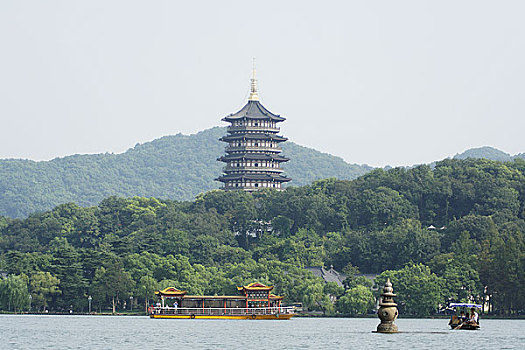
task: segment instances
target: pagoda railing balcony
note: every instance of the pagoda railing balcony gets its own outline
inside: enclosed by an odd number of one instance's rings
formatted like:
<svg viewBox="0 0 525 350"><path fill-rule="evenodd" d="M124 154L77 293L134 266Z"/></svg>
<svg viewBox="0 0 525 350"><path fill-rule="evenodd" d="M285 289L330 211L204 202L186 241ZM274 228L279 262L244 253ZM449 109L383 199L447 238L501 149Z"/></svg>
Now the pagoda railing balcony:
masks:
<svg viewBox="0 0 525 350"><path fill-rule="evenodd" d="M259 166L258 167L252 166L238 166L240 167L232 166L226 166L222 168L224 172L239 171L246 171L267 172L279 172L279 173L284 171L284 169L280 168L271 167Z"/></svg>
<svg viewBox="0 0 525 350"><path fill-rule="evenodd" d="M253 146L229 146L225 148L226 153L227 152L244 151L267 152L272 152L277 153L282 152L282 149L277 147L273 147Z"/></svg>
<svg viewBox="0 0 525 350"><path fill-rule="evenodd" d="M281 130L280 129L279 127L256 126L227 126L227 131L233 133L235 132L250 131L270 132L277 133Z"/></svg>

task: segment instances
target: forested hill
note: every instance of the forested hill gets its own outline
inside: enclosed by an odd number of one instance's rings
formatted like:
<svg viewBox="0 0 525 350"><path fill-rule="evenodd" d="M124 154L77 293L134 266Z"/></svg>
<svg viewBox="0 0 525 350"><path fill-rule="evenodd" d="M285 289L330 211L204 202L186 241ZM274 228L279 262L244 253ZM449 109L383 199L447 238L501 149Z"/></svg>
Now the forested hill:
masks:
<svg viewBox="0 0 525 350"><path fill-rule="evenodd" d="M82 206L96 205L103 199L112 195L127 197L138 196L183 200L192 200L197 194L220 187L214 179L220 175L223 164L215 160L224 153L225 144L217 140L226 133L225 128L215 127L189 136L180 134L173 136L168 136L136 146L121 154L76 155L45 161L18 160L12 159L0 160L0 214L12 217L22 217L37 211L47 210L63 203L74 202ZM349 164L340 158L298 145L288 141L283 146L285 156L292 160L284 165L287 174L293 179L291 185L300 186L322 178L354 179L370 171L372 167Z"/></svg>
<svg viewBox="0 0 525 350"><path fill-rule="evenodd" d="M504 162L508 162L518 158L525 159L525 153L521 153L513 156L507 153L492 147L484 146L485 147L473 148L469 149L461 153L454 156L455 159L464 159L471 158L482 159L480 158L486 159Z"/></svg>

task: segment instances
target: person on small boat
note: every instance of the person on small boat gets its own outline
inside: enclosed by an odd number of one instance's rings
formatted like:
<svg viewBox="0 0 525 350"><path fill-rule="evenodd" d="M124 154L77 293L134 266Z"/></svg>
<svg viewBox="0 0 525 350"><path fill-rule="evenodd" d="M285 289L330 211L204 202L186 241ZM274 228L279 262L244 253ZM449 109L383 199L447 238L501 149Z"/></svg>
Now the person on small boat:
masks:
<svg viewBox="0 0 525 350"><path fill-rule="evenodd" d="M448 325L453 326L454 326L460 323L460 321L457 315L452 315L452 316L448 324Z"/></svg>
<svg viewBox="0 0 525 350"><path fill-rule="evenodd" d="M470 318L468 322L468 324L474 325L478 325L479 323L479 317L478 313L477 313L475 308L471 308L471 314Z"/></svg>
<svg viewBox="0 0 525 350"><path fill-rule="evenodd" d="M474 329L479 328L479 316L475 308L471 308L471 310L470 315L467 311L466 316L466 320L460 321L458 325L454 328L456 329L461 329L461 328L465 329L465 327L471 327Z"/></svg>
<svg viewBox="0 0 525 350"><path fill-rule="evenodd" d="M469 307L470 313L467 310L466 314L463 310L458 310L461 314L458 316L453 315L449 322L449 326L453 329L458 329L473 330L480 329L479 322L479 316L477 308L481 310L482 305L476 305L465 303L450 303L450 307L452 308Z"/></svg>
<svg viewBox="0 0 525 350"><path fill-rule="evenodd" d="M466 324L466 323L468 320L467 316L466 316L464 311L461 311L459 316L455 315L454 314L449 322L449 325L453 328L459 327L461 325Z"/></svg>
<svg viewBox="0 0 525 350"><path fill-rule="evenodd" d="M453 315L451 318L449 322L449 325L453 328L454 328L468 321L468 319L466 316L464 311L461 311L459 315Z"/></svg>

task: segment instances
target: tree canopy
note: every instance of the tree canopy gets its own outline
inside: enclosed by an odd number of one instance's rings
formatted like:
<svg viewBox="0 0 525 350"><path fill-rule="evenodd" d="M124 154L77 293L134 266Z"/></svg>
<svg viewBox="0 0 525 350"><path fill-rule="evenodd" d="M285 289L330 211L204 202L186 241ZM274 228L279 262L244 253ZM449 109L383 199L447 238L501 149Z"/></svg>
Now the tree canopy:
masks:
<svg viewBox="0 0 525 350"><path fill-rule="evenodd" d="M225 144L218 139L226 134L225 128L215 127L190 136L179 134L160 138L152 141L137 145L121 154L110 153L89 155L76 155L36 162L31 160L11 159L0 160L0 214L12 217L24 217L34 212L48 210L58 205L68 202L74 202L82 206L96 205L105 198L112 196L130 197L135 196L180 200L193 200L199 193L219 188L220 184L215 180L222 172L223 163L217 161L217 157L224 153ZM372 167L346 163L343 159L286 141L283 146L284 153L291 161L284 164L284 169L293 180L292 185L299 186L309 184L315 180L331 177L343 179L354 179L372 169Z"/></svg>
<svg viewBox="0 0 525 350"><path fill-rule="evenodd" d="M348 273L380 274L377 284L388 277L393 281L402 312L418 315L430 314L450 301L489 302L492 312L514 314L525 307L525 202L525 161L517 159L511 163L468 159L442 161L431 167L421 166L410 169L375 170L355 180L324 179L302 187L290 187L283 191L264 190L251 194L240 191L209 191L188 202L142 197L107 197L96 206L84 207L71 203L62 204L49 211L34 213L23 219L0 218L0 269L9 273L10 281L2 280L0 287L0 308L11 310L29 308L24 299L27 293L36 294L35 307L53 310L87 310L87 296L93 297L93 306L101 310L118 310L131 295L135 304L145 305L153 299L153 289L174 286L194 294L236 294L235 287L255 281L275 285L275 292L284 295L289 302L301 302L310 309L351 314L363 313L370 308L369 279L349 276L342 291L326 285L303 267L310 266L330 266Z"/></svg>

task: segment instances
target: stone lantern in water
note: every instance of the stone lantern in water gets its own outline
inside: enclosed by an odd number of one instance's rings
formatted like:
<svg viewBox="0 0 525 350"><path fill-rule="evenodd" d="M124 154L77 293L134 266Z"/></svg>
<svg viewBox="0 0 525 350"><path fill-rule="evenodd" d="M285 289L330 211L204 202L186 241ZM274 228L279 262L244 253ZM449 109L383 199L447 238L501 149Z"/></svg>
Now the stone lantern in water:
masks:
<svg viewBox="0 0 525 350"><path fill-rule="evenodd" d="M388 278L381 294L381 299L379 304L380 308L378 310L378 316L382 322L377 326L377 333L394 333L398 332L398 327L394 322L398 315L397 305L392 298L396 296L393 292L392 284Z"/></svg>

